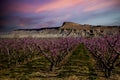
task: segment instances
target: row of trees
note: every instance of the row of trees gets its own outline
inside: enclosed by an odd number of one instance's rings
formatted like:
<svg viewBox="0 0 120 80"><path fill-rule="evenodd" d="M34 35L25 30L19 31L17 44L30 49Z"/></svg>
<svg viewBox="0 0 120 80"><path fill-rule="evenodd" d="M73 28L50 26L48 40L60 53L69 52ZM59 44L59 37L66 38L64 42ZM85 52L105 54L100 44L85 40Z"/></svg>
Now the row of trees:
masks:
<svg viewBox="0 0 120 80"><path fill-rule="evenodd" d="M100 69L104 71L106 77L109 78L111 75L113 68L114 70L117 65L119 65L120 67L120 56L119 58L120 52L120 35L115 35L117 36L110 37L108 36L100 38L90 38L86 40L86 42L83 41L85 45L93 56L96 61L97 64Z"/></svg>
<svg viewBox="0 0 120 80"><path fill-rule="evenodd" d="M14 66L12 65L17 65L30 60L37 57L43 56L49 61L51 65L50 67L50 71L53 71L55 67L55 66L59 65L59 64L70 51L77 45L76 40L77 39L72 38L68 38L52 39L38 39L28 38L25 38L21 39L1 39L0 42L0 58L1 56L0 61L1 65L0 69L4 68L5 66L6 65L7 65L6 68L9 67Z"/></svg>
<svg viewBox="0 0 120 80"><path fill-rule="evenodd" d="M61 62L78 44L83 43L84 43L85 46L93 56L93 57L98 65L99 68L104 71L106 77L109 78L111 75L113 69L118 65L120 65L120 62L118 61L120 57L119 58L120 52L120 35L116 35L111 37L109 36L108 36L100 38L67 38L49 39L43 39L31 38L13 39L0 39L0 69L3 69L1 68L5 66L3 65L7 65L7 67L12 67L10 66L16 65L22 63L26 61L28 61L36 57L41 56L43 55L50 63L50 71L56 70L55 69L55 67L59 65L60 65ZM5 62L7 63L2 63Z"/></svg>

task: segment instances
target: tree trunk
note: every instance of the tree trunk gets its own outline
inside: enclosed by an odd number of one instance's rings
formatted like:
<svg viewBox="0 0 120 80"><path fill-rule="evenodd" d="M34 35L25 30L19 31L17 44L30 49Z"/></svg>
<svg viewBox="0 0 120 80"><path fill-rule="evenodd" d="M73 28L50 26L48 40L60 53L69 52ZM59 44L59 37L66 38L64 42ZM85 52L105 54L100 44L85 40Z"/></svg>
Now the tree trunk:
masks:
<svg viewBox="0 0 120 80"><path fill-rule="evenodd" d="M111 74L111 71L113 70L109 69L105 69L105 76L106 78L110 78Z"/></svg>
<svg viewBox="0 0 120 80"><path fill-rule="evenodd" d="M55 64L53 63L51 63L50 67L50 71L54 71L55 69Z"/></svg>

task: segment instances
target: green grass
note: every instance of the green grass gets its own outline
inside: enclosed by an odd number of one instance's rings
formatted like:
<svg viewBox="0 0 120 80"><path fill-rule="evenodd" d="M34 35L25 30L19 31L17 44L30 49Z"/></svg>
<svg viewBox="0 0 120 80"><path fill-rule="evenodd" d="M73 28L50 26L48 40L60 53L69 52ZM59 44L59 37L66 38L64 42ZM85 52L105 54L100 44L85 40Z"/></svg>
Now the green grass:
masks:
<svg viewBox="0 0 120 80"><path fill-rule="evenodd" d="M61 72L59 73L59 77L65 77L74 75L78 76L82 77L80 76L85 76L89 79L91 79L91 77L97 77L97 75L95 73L94 65L95 63L91 57L91 56L84 46L85 45L81 44L76 47L76 48L73 52L73 53L66 64L63 66Z"/></svg>
<svg viewBox="0 0 120 80"><path fill-rule="evenodd" d="M44 71L45 72L46 71L47 72L49 68L49 64L50 65L48 61L43 57L39 58L41 59L34 60L27 63L14 68L12 68L5 70L1 70L0 73L0 78L18 78L16 79L20 78L24 77L23 78L27 76L29 77L30 74L37 72Z"/></svg>

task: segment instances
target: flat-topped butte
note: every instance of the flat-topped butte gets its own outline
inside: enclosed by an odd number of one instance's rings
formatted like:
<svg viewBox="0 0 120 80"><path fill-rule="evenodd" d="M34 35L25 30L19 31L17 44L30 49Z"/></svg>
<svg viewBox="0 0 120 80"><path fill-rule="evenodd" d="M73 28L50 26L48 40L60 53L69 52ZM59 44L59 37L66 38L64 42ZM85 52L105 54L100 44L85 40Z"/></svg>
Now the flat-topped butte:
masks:
<svg viewBox="0 0 120 80"><path fill-rule="evenodd" d="M18 29L13 31L8 34L4 34L0 35L0 38L21 38L26 37L41 38L48 38L63 37L99 37L107 35L112 35L119 34L120 32L120 26L103 26L99 25L95 26L86 24L83 25L71 22L64 22L62 26L58 27L41 28L39 29Z"/></svg>

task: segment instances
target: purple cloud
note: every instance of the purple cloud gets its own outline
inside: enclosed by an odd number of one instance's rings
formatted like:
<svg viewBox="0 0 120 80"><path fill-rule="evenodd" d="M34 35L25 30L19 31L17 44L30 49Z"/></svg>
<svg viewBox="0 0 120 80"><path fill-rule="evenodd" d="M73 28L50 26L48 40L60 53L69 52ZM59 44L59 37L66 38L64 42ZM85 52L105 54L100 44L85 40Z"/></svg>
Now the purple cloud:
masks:
<svg viewBox="0 0 120 80"><path fill-rule="evenodd" d="M0 15L0 22L1 30L8 29L25 28L35 28L59 26L65 21L70 21L78 23L86 23L98 25L117 25L115 24L120 25L120 21L119 23L120 17L120 1L118 0L41 0L43 1L39 0L1 0L0 7L1 12ZM9 27L12 26L14 27Z"/></svg>

